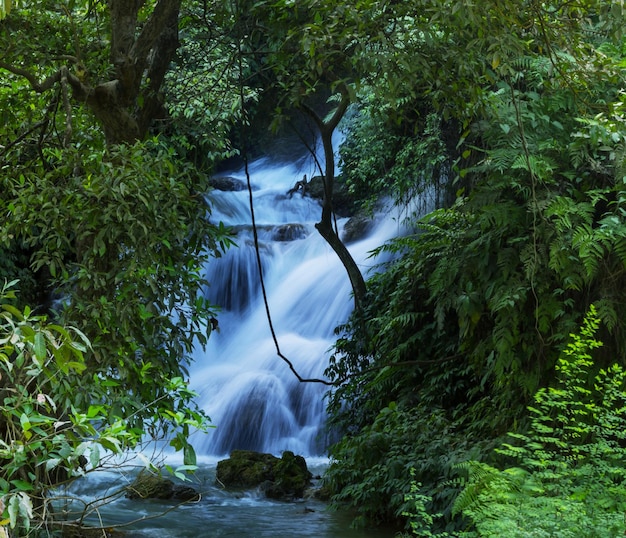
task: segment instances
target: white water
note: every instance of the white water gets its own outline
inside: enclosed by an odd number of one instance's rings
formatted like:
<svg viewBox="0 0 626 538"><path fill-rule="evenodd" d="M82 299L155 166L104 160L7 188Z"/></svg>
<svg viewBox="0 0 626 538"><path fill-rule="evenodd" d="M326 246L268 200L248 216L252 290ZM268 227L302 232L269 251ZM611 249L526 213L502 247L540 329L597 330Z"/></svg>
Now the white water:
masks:
<svg viewBox="0 0 626 538"><path fill-rule="evenodd" d="M191 377L193 388L200 393L199 403L217 427L200 443L194 441L200 454L225 455L234 449L248 449L278 454L287 449L306 456L324 455L326 447L324 397L327 387L318 383L301 383L277 354L263 304L252 236L248 191L234 192L215 191L210 195L214 205L212 219L240 229L236 242L240 247L231 249L223 258L210 261L206 274L211 286L207 294L211 301L223 309L219 316L220 333L213 332L205 352L198 351ZM353 305L348 277L337 257L313 227L322 214L319 203L298 193L289 198L285 194L305 172L311 178L315 173L310 164L277 164L262 159L250 167L256 221L258 228L264 277L273 324L281 351L294 365L303 378L322 378L328 363L334 328L347 320ZM366 239L350 245L350 251L365 274L375 262L368 255L371 250L398 233L399 225L394 218L386 218ZM305 231L301 238L291 241L274 241L276 226L300 223ZM246 181L244 170L226 174ZM340 231L346 221L338 221Z"/></svg>

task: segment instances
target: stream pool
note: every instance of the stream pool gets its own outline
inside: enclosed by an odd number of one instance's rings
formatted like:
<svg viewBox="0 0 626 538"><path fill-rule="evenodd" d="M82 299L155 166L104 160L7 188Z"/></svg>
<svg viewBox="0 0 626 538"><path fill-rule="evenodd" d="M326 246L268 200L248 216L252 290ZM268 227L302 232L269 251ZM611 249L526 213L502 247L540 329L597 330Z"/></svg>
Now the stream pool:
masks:
<svg viewBox="0 0 626 538"><path fill-rule="evenodd" d="M216 537L251 538L393 538L397 531L391 528L351 529L352 515L345 513L330 511L325 503L315 499L307 499L292 503L287 503L270 500L257 491L238 491L226 490L215 484L216 461L201 463L195 477L187 483L203 493L200 501L177 506L175 501L141 500L131 500L121 496L115 497L115 493L132 481L135 472L124 469L94 473L74 483L70 491L66 491L68 501L62 504L58 503L56 510L81 510L90 503L94 502L85 520L89 525L124 530L128 538L212 538ZM314 477L322 473L327 463L322 461L311 461L307 464ZM110 495L114 500L101 504L96 508L96 500Z"/></svg>

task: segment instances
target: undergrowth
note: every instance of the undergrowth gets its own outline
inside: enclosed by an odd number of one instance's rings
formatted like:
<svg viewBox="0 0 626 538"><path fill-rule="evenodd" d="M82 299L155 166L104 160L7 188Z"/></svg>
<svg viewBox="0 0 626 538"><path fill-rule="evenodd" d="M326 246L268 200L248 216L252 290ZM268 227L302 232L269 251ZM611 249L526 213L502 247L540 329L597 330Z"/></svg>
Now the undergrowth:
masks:
<svg viewBox="0 0 626 538"><path fill-rule="evenodd" d="M594 336L600 325L593 305L578 334L572 334L570 342L557 361L557 385L538 390L530 407L531 424L527 434L509 434L511 440L496 451L515 465L501 469L476 461L468 461L457 466L467 474L467 480L453 507L453 513L465 516L471 523L471 529L458 535L463 537L536 538L604 538L620 536L626 534L626 371L617 363L605 369L595 369L591 352L602 345Z"/></svg>

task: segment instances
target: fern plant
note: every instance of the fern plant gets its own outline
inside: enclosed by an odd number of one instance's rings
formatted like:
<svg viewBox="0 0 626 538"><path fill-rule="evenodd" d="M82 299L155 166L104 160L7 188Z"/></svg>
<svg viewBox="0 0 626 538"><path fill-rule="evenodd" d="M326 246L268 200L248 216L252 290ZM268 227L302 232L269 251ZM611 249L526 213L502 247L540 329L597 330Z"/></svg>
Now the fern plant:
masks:
<svg viewBox="0 0 626 538"><path fill-rule="evenodd" d="M470 519L476 528L468 536L518 538L555 536L601 538L623 535L626 531L624 514L626 507L626 371L618 364L594 372L593 351L602 345L594 336L599 327L596 308L592 306L578 334L572 334L570 342L557 361L557 386L539 389L529 410L532 418L528 434L511 433L512 443L504 443L497 452L520 465L502 470L477 462L467 462L459 466L468 473L468 479L452 510Z"/></svg>
<svg viewBox="0 0 626 538"><path fill-rule="evenodd" d="M403 534L399 538L407 538L410 536L421 538L449 538L454 536L445 531L439 532L433 529L433 525L436 519L443 517L441 513L432 514L428 511L428 507L432 502L432 497L421 492L422 484L418 482L412 481L410 492L405 495L405 501L410 504L410 508L405 509L401 514L408 519L411 531L411 535ZM414 477L416 471L411 468L411 476Z"/></svg>

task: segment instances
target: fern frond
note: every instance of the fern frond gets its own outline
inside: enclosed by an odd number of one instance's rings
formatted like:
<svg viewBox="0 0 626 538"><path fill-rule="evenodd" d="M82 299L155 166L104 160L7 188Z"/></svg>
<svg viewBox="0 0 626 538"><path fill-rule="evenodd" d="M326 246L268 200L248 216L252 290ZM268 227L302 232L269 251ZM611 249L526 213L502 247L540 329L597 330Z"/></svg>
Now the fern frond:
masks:
<svg viewBox="0 0 626 538"><path fill-rule="evenodd" d="M465 487L459 494L453 504L451 514L457 515L469 510L477 512L483 511L488 512L490 508L491 494L496 492L500 496L509 494L520 490L521 484L526 480L528 473L522 469L514 468L501 471L485 463L474 461L468 461L457 464L455 468L466 472L468 476Z"/></svg>
<svg viewBox="0 0 626 538"><path fill-rule="evenodd" d="M598 316L603 324L606 326L609 331L613 331L619 322L619 316L615 308L615 302L612 300L602 299L595 302L594 304L596 308Z"/></svg>
<svg viewBox="0 0 626 538"><path fill-rule="evenodd" d="M596 275L600 262L604 255L604 248L602 244L598 239L591 226L586 223L577 227L572 238L572 243L574 248L578 249L580 259L587 273L587 277L592 278Z"/></svg>

